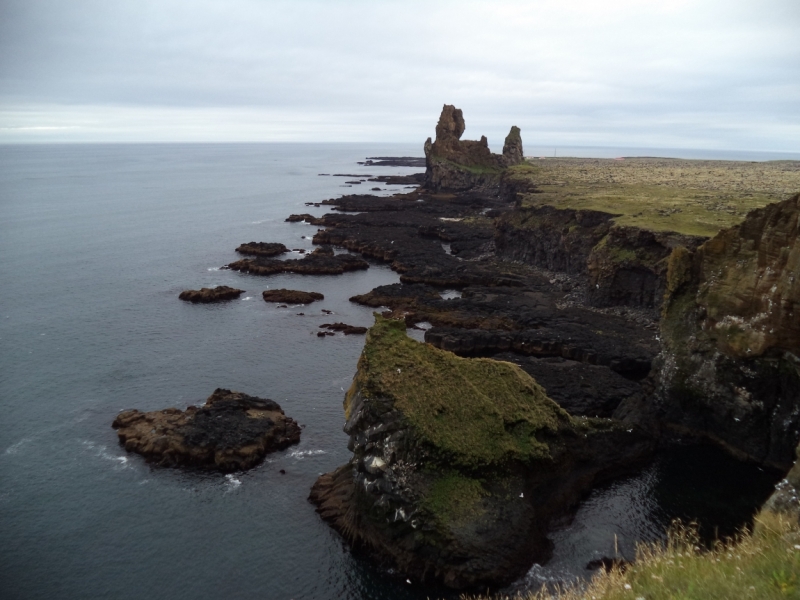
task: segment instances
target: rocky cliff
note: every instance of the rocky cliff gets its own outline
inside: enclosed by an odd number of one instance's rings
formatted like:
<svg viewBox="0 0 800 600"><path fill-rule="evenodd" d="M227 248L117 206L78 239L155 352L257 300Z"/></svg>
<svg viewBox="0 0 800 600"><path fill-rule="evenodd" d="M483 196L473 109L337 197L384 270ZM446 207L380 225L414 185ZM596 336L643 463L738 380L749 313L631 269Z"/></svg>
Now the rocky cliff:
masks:
<svg viewBox="0 0 800 600"><path fill-rule="evenodd" d="M627 471L647 457L654 443L637 429L611 420L574 418L552 401L533 379L514 364L494 360L462 358L406 337L404 322L378 318L369 332L356 375L344 401L351 462L319 478L309 496L320 514L355 547L416 581L440 582L455 588L507 582L524 573L533 561L547 556L546 532L549 520L577 502L581 495L600 480Z"/></svg>
<svg viewBox="0 0 800 600"><path fill-rule="evenodd" d="M671 254L668 267L668 287L661 326L663 351L656 363L659 384L657 401L664 421L674 427L708 436L749 458L788 469L794 459L793 451L800 438L800 257L800 194L789 199L751 212L740 225L726 229L693 252L679 247Z"/></svg>
<svg viewBox="0 0 800 600"><path fill-rule="evenodd" d="M433 143L429 137L424 146L426 161L425 187L433 191L459 191L470 190L482 187L500 185L500 176L505 168L523 162L522 140L519 128L513 125L505 141L502 155L493 154L490 150L485 135L478 141L460 139L465 129L465 123L461 109L457 109L452 105L444 105L443 109L436 127L436 138Z"/></svg>

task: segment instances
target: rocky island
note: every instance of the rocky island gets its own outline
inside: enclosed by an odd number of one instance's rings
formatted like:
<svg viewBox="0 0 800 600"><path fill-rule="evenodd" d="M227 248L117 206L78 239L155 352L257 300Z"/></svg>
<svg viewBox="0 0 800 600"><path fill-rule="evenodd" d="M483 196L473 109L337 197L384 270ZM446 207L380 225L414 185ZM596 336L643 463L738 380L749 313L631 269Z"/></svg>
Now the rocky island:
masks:
<svg viewBox="0 0 800 600"><path fill-rule="evenodd" d="M112 425L117 431L120 443L128 452L135 452L162 466L187 466L214 469L225 472L251 468L261 462L268 453L298 443L300 439L300 428L294 420L286 416L280 406L274 401L220 388L214 391L202 407L189 406L184 412L174 407L159 411L143 412L134 409L122 412L117 416Z"/></svg>

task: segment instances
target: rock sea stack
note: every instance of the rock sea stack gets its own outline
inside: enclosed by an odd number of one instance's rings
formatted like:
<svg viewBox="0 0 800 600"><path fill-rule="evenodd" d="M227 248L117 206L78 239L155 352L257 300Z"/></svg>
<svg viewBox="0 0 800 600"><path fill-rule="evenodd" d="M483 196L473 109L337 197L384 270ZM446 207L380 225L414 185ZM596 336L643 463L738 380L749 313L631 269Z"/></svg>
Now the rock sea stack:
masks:
<svg viewBox="0 0 800 600"><path fill-rule="evenodd" d="M190 406L184 411L174 408L149 412L130 410L120 413L111 425L117 430L120 443L130 452L135 452L161 466L183 466L213 469L225 472L248 469L260 463L267 454L300 442L300 428L296 422L287 416L276 402L225 389L218 388L201 408Z"/></svg>
<svg viewBox="0 0 800 600"><path fill-rule="evenodd" d="M320 293L285 289L277 289L275 290L267 290L262 292L262 296L265 301L292 304L307 304L324 299L324 295Z"/></svg>
<svg viewBox="0 0 800 600"><path fill-rule="evenodd" d="M388 320L376 315L376 323L369 331L354 381L345 397L345 427L353 457L349 463L317 479L310 496L322 518L330 523L353 547L414 580L459 588L508 583L549 554L546 534L551 517L562 514L597 482L629 471L648 457L655 443L635 427L606 419L574 418L558 406L530 376L513 364L481 358L466 359L407 338L403 321Z"/></svg>
<svg viewBox="0 0 800 600"><path fill-rule="evenodd" d="M498 185L500 176L505 168L521 163L523 159L523 152L521 135L518 127L513 125L505 141L502 155L493 154L489 149L487 139L484 135L479 141L465 140L460 139L465 129L465 123L461 109L457 109L452 105L444 105L436 129L436 139L432 142L430 138L425 142L426 170L425 187L433 191L463 191L489 185Z"/></svg>
<svg viewBox="0 0 800 600"><path fill-rule="evenodd" d="M226 286L218 286L214 288L202 288L199 290L185 290L179 295L179 299L195 303L210 303L236 299L246 291Z"/></svg>

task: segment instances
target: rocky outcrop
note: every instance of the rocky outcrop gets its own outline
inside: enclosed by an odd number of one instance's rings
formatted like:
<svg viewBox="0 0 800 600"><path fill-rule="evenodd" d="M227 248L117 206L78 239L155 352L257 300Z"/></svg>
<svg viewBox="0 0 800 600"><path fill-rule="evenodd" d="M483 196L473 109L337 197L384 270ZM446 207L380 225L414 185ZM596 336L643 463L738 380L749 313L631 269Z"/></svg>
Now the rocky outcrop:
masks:
<svg viewBox="0 0 800 600"><path fill-rule="evenodd" d="M316 292L308 292L296 290L282 289L268 290L262 292L262 296L265 301L290 304L307 304L324 299L324 295Z"/></svg>
<svg viewBox="0 0 800 600"><path fill-rule="evenodd" d="M740 225L722 231L693 253L678 247L669 259L667 298L662 319L661 334L664 349L657 362L658 374L658 402L664 421L677 428L711 437L743 456L787 469L794 460L793 452L800 438L800 207L800 194L788 200L752 211Z"/></svg>
<svg viewBox="0 0 800 600"><path fill-rule="evenodd" d="M271 275L281 273L290 273L320 275L327 274L341 274L345 272L367 269L369 265L366 261L356 256L348 254L335 255L331 247L325 246L315 250L301 259L280 260L262 257L258 257L254 259L244 259L228 264L227 268L256 275Z"/></svg>
<svg viewBox="0 0 800 600"><path fill-rule="evenodd" d="M137 410L127 410L118 415L112 425L117 431L120 443L130 452L135 452L162 466L188 466L230 471L248 469L262 461L266 454L299 442L301 429L294 420L286 416L277 402L217 388L202 407L189 406L184 412L174 408L144 413Z"/></svg>
<svg viewBox="0 0 800 600"><path fill-rule="evenodd" d="M218 286L214 288L202 288L199 290L185 290L179 295L179 299L195 303L210 303L236 299L246 291L226 286Z"/></svg>
<svg viewBox="0 0 800 600"><path fill-rule="evenodd" d="M460 139L465 129L465 124L462 111L451 105L444 105L443 109L436 127L436 139L432 142L429 137L424 146L426 161L425 187L433 191L461 191L488 186L498 186L501 174L505 168L523 162L522 142L519 127L513 126L506 138L502 155L493 154L490 150L485 135L478 141Z"/></svg>
<svg viewBox="0 0 800 600"><path fill-rule="evenodd" d="M288 248L284 244L279 243L251 242L243 244L236 248L236 252L241 254L250 255L270 257L279 255L288 252Z"/></svg>
<svg viewBox="0 0 800 600"><path fill-rule="evenodd" d="M355 326L339 322L329 324L323 324L318 327L329 330L331 332L340 332L346 335L362 335L366 333L368 329L365 327Z"/></svg>
<svg viewBox="0 0 800 600"><path fill-rule="evenodd" d="M356 547L415 581L440 582L455 588L505 583L525 572L533 561L547 556L546 532L550 519L573 505L596 482L624 472L639 464L652 451L653 441L633 427L609 420L572 417L544 394L543 389L516 365L487 359L465 359L405 337L405 323L377 317L375 326L370 329L354 381L345 398L346 431L354 458L346 465L317 479L310 496L320 515Z"/></svg>

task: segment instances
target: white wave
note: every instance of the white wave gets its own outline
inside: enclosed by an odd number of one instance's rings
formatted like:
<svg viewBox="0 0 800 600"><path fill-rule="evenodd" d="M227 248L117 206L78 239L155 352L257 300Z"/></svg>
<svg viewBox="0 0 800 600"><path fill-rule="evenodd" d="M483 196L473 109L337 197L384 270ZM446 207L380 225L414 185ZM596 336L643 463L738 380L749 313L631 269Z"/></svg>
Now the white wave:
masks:
<svg viewBox="0 0 800 600"><path fill-rule="evenodd" d="M226 486L229 492L241 486L242 482L236 476L232 474L225 475L226 482Z"/></svg>
<svg viewBox="0 0 800 600"><path fill-rule="evenodd" d="M250 296L242 298L243 301L250 300L252 299L252 297L248 297Z"/></svg>
<svg viewBox="0 0 800 600"><path fill-rule="evenodd" d="M256 225L274 221L274 219L262 219L264 220L253 221L250 223Z"/></svg>
<svg viewBox="0 0 800 600"><path fill-rule="evenodd" d="M293 458L299 459L303 459L307 456L312 456L317 455L326 454L326 451L322 450L313 450L299 451L295 450L288 455Z"/></svg>
<svg viewBox="0 0 800 600"><path fill-rule="evenodd" d="M210 267L212 268L208 268L207 271L212 272L218 271L220 270L219 267Z"/></svg>
<svg viewBox="0 0 800 600"><path fill-rule="evenodd" d="M33 438L28 437L24 438L8 447L4 452L5 455L13 455L17 454L22 447L27 444L33 441Z"/></svg>
<svg viewBox="0 0 800 600"><path fill-rule="evenodd" d="M99 458L110 461L115 464L115 468L122 469L129 467L129 458L126 456L115 455L108 452L107 446L97 444L94 442L88 440L84 440L81 444L90 450Z"/></svg>

